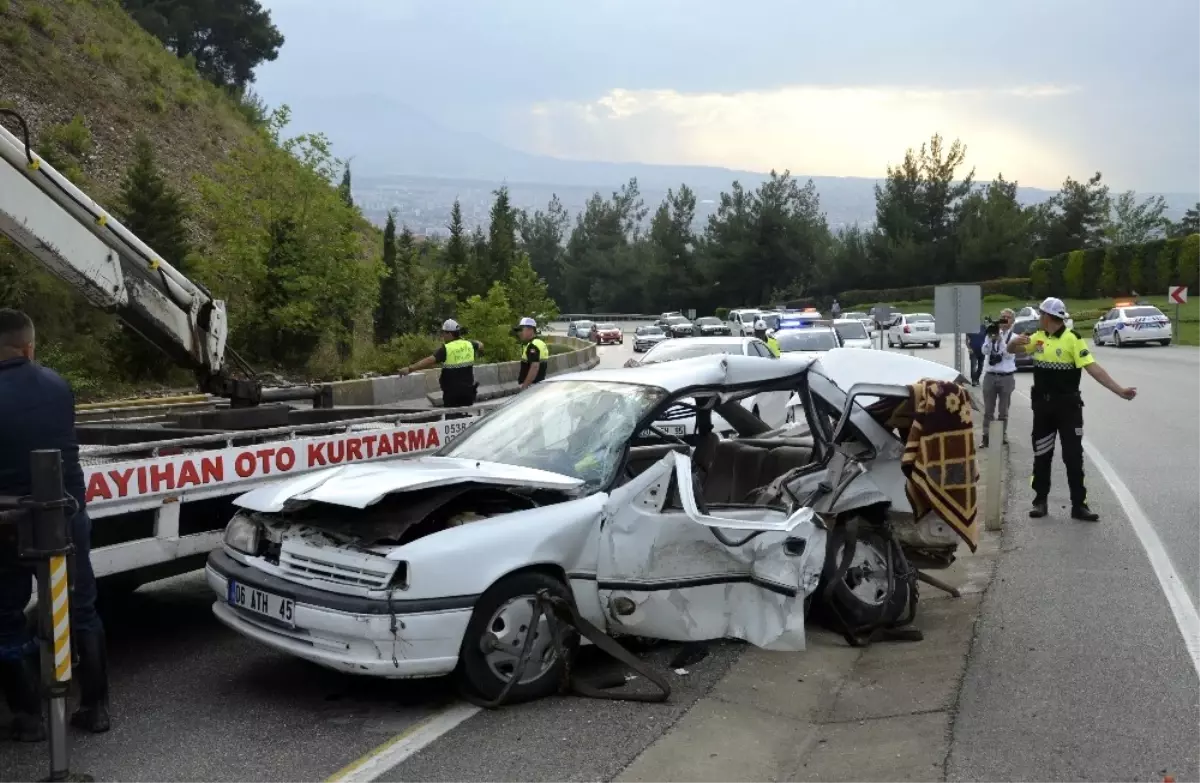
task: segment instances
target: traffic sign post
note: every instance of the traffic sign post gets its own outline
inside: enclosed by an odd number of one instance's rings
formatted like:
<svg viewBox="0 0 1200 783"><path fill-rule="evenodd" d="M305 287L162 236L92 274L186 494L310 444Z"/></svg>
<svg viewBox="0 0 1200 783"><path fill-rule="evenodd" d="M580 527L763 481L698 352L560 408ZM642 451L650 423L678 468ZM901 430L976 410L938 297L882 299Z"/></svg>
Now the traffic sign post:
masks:
<svg viewBox="0 0 1200 783"><path fill-rule="evenodd" d="M1173 334L1174 339L1179 340L1180 305L1187 302L1188 287L1184 286L1171 286L1168 291L1168 300L1175 304L1175 314Z"/></svg>
<svg viewBox="0 0 1200 783"><path fill-rule="evenodd" d="M982 322L982 291L980 285L949 285L935 287L935 326L941 334L948 326L953 329L955 368L959 373L963 373L963 354L962 335L978 331Z"/></svg>

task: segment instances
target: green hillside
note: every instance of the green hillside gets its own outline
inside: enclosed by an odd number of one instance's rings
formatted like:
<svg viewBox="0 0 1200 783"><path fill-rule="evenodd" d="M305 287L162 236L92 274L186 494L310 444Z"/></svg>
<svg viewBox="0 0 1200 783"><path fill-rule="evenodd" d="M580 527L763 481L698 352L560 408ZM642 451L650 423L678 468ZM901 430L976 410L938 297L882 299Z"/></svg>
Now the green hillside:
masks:
<svg viewBox="0 0 1200 783"><path fill-rule="evenodd" d="M379 234L331 183L344 173L322 137L282 138L283 111L273 115L252 98L244 99L203 79L189 59L179 59L127 15L117 0L0 0L0 105L19 111L29 123L37 151L128 225L155 225L160 216L138 215L138 189L177 191L183 224L178 243L161 239L186 256L166 258L228 301L234 346L258 367L314 377L331 377L354 368L356 354L371 351L371 311L377 300L381 271ZM164 371L135 336L123 333L112 318L96 311L0 237L0 305L25 308L38 322L40 358L68 375L84 397L133 385L188 386L188 377Z"/></svg>

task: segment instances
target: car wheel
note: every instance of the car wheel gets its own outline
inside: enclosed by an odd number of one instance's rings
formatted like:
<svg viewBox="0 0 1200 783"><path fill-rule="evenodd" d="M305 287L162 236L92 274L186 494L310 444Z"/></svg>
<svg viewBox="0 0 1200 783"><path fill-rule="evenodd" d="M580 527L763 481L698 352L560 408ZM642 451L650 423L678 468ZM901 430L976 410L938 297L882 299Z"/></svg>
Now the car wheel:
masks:
<svg viewBox="0 0 1200 783"><path fill-rule="evenodd" d="M499 695L514 675L520 677L508 692L508 702L520 702L549 696L557 691L578 639L573 632L558 625L564 655L559 655L551 635L549 618L543 615L539 622L524 672L517 673L515 669L526 639L537 593L542 589L565 600L572 600L570 592L561 581L543 573L525 571L502 578L485 591L476 605L464 636L460 657L460 671L467 684L483 698L493 700Z"/></svg>
<svg viewBox="0 0 1200 783"><path fill-rule="evenodd" d="M1122 341L1120 337L1119 332L1114 332L1113 339L1113 343L1116 348L1124 348L1125 346Z"/></svg>
<svg viewBox="0 0 1200 783"><path fill-rule="evenodd" d="M860 627L877 624L889 624L901 619L908 605L911 586L907 580L893 578L893 589L889 597L886 550L887 544L882 535L873 531L864 530L856 542L854 557L841 582L835 586L831 600L838 612L851 626ZM845 528L839 524L831 533L829 545L835 547L840 560Z"/></svg>
<svg viewBox="0 0 1200 783"><path fill-rule="evenodd" d="M941 343L939 342L941 341L937 341L933 343L933 347L936 349L940 348Z"/></svg>
<svg viewBox="0 0 1200 783"><path fill-rule="evenodd" d="M1171 345L1172 341L1172 339L1168 338L1169 339L1162 340L1161 343L1162 346L1167 346Z"/></svg>

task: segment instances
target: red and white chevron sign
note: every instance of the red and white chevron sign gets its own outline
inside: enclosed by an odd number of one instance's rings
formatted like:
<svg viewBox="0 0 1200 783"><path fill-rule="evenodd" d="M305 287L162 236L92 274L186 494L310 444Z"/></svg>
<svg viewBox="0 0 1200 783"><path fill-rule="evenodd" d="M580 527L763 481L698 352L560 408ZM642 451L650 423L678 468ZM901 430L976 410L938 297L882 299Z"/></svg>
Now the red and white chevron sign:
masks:
<svg viewBox="0 0 1200 783"><path fill-rule="evenodd" d="M1176 304L1183 304L1187 302L1187 296L1188 288L1185 286L1173 286L1169 288L1168 297L1170 302Z"/></svg>

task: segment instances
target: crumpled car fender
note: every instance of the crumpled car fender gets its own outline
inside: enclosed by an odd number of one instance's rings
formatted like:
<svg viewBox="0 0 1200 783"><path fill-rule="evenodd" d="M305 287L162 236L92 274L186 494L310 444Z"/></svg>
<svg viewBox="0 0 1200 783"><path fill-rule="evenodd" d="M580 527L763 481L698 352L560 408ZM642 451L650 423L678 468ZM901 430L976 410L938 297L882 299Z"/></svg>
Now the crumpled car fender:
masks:
<svg viewBox="0 0 1200 783"><path fill-rule="evenodd" d="M414 599L480 594L505 575L532 565L553 565L569 572L587 558L607 495L599 494L556 504L502 515L451 528L418 539L389 551L388 559L408 562L408 588L395 594L397 598ZM594 569L594 549L585 568Z"/></svg>

